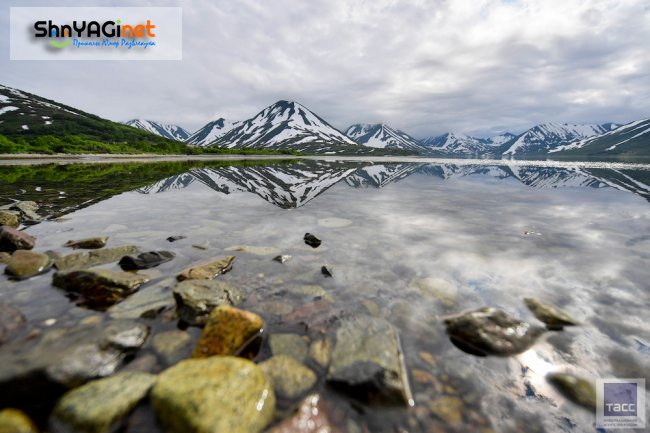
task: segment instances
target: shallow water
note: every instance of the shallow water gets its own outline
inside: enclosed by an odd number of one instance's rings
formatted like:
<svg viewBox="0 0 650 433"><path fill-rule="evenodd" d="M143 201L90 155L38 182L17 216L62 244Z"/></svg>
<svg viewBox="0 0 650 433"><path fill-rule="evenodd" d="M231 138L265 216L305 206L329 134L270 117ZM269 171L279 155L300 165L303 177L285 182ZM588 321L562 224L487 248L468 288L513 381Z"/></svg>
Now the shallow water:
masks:
<svg viewBox="0 0 650 433"><path fill-rule="evenodd" d="M174 251L177 259L145 272L153 278L149 285L174 275L193 261L230 254L238 256L232 271L219 277L232 282L247 292L247 300L238 307L258 312L266 321L265 333L296 332L315 338L334 333L339 319L360 314L383 316L399 329L416 405L411 409L351 405L350 414L374 432L478 431L485 426L497 431L595 431L595 414L568 401L546 384L544 376L551 371L568 371L584 377L638 377L650 382L650 324L647 319L650 305L650 171L621 165L615 169L574 166L477 165L314 160L235 164L231 162L19 167L0 167L0 206L14 200L36 200L52 219L26 229L38 239L37 250L67 252L61 245L68 240L98 235L110 235L109 246L135 244L144 251L162 249ZM563 308L583 325L547 334L525 353L509 357L477 357L461 351L448 340L442 320L448 315L485 306L493 306L532 323L538 323L522 302L524 297L535 297ZM46 319L56 318L58 327L73 326L88 316L103 314L76 307L60 290L51 286L51 273L17 283L0 276L0 301L13 303L29 318L31 328L44 328ZM428 409L442 398L461 403L460 418L451 424ZM177 327L175 322L142 319L157 332ZM318 249L310 248L301 239L309 231L324 241ZM317 386L342 405L349 404L346 396L329 391L321 380ZM227 250L240 245L269 247L255 254ZM309 285L320 285L328 296L309 294L299 288ZM271 260L277 254L291 254L293 259L282 265ZM153 353L150 341L135 359ZM323 264L332 269L332 279L320 274ZM167 236L184 235L188 238L169 244ZM270 356L265 345L256 360ZM282 402L279 414L293 403ZM153 371L166 367L159 359Z"/></svg>

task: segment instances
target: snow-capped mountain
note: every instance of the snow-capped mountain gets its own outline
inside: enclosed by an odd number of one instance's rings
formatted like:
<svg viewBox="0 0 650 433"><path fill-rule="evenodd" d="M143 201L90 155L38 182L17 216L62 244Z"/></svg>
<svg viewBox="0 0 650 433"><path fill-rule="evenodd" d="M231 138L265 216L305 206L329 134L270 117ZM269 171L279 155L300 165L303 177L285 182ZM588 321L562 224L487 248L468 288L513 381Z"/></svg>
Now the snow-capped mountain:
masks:
<svg viewBox="0 0 650 433"><path fill-rule="evenodd" d="M509 146L503 153L504 156L516 156L545 154L554 149L562 145L567 144L576 140L601 134L615 129L618 125L609 123L605 124L567 124L545 123L536 126L519 135Z"/></svg>
<svg viewBox="0 0 650 433"><path fill-rule="evenodd" d="M482 155L492 150L492 146L488 140L475 138L461 134L456 134L452 132L438 136L425 138L420 142L426 147L429 152L449 154L466 155Z"/></svg>
<svg viewBox="0 0 650 433"><path fill-rule="evenodd" d="M422 152L426 150L417 140L402 131L394 129L387 125L383 124L353 124L346 130L345 134L356 142L365 146L376 148L405 149Z"/></svg>
<svg viewBox="0 0 650 433"><path fill-rule="evenodd" d="M186 139L186 143L198 146L206 146L225 135L230 131L238 126L243 122L239 121L235 121L227 120L223 118L219 118L219 119L209 122Z"/></svg>
<svg viewBox="0 0 650 433"><path fill-rule="evenodd" d="M558 147L549 151L549 153L563 153L587 155L611 155L624 153L631 156L640 155L647 156L650 149L650 119L642 119L621 126L617 128L602 134L578 140Z"/></svg>
<svg viewBox="0 0 650 433"><path fill-rule="evenodd" d="M296 102L281 100L261 111L257 115L241 124L209 145L212 146L234 148L243 148L248 147L274 149L290 149L300 151L319 152L324 153L342 151L360 151L364 148L334 128L321 118L302 105Z"/></svg>
<svg viewBox="0 0 650 433"><path fill-rule="evenodd" d="M147 131L168 139L180 141L185 141L190 135L188 131L177 125L163 123L142 119L132 119L123 123L126 125Z"/></svg>
<svg viewBox="0 0 650 433"><path fill-rule="evenodd" d="M487 140L491 145L496 146L500 146L516 138L516 135L509 132L505 132L505 133L488 138Z"/></svg>

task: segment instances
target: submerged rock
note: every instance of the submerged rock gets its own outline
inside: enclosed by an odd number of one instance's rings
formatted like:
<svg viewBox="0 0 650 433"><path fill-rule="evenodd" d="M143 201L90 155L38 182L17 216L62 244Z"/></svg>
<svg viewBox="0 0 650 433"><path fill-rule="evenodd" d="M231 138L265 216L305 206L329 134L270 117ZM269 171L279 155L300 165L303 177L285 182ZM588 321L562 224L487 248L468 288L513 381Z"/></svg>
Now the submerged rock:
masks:
<svg viewBox="0 0 650 433"><path fill-rule="evenodd" d="M26 324L26 320L22 313L18 309L11 305L0 301L0 345L11 338L13 334L20 330Z"/></svg>
<svg viewBox="0 0 650 433"><path fill-rule="evenodd" d="M13 254L6 267L4 272L16 279L25 279L40 274L49 270L52 265L52 260L48 255L36 252L25 250L16 250Z"/></svg>
<svg viewBox="0 0 650 433"><path fill-rule="evenodd" d="M322 266L321 269L321 274L326 277L333 277L333 274L330 268L326 266Z"/></svg>
<svg viewBox="0 0 650 433"><path fill-rule="evenodd" d="M488 307L480 308L445 320L447 331L453 343L466 352L479 356L495 355L500 356L508 356L523 352L527 349L546 331L542 328L533 326L526 322L515 318L500 310Z"/></svg>
<svg viewBox="0 0 650 433"><path fill-rule="evenodd" d="M355 398L372 403L387 403L413 405L413 399L410 389L402 351L397 330L389 323L383 319L366 316L361 316L350 319L345 319L337 331L336 338L336 343L332 352L327 378L328 383Z"/></svg>
<svg viewBox="0 0 650 433"><path fill-rule="evenodd" d="M524 298L524 301L529 310L533 313L536 318L546 324L546 327L550 330L562 330L564 326L575 326L579 324L565 312L556 307L533 298Z"/></svg>
<svg viewBox="0 0 650 433"><path fill-rule="evenodd" d="M36 238L26 233L9 226L3 225L5 226L0 226L0 251L11 252L18 250L30 250L35 246Z"/></svg>
<svg viewBox="0 0 650 433"><path fill-rule="evenodd" d="M312 342L309 348L309 354L310 358L323 368L327 368L329 364L330 360L331 352L331 341L329 337L325 337L324 339L318 340Z"/></svg>
<svg viewBox="0 0 650 433"><path fill-rule="evenodd" d="M463 414L464 404L460 398L452 396L445 396L437 398L430 403L430 409L433 414L449 425L453 425L461 423L463 419Z"/></svg>
<svg viewBox="0 0 650 433"><path fill-rule="evenodd" d="M11 254L10 254L6 252L0 252L0 264L7 264L11 258Z"/></svg>
<svg viewBox="0 0 650 433"><path fill-rule="evenodd" d="M178 235L176 236L171 236L166 239L169 242L174 242L180 240L188 238L186 236Z"/></svg>
<svg viewBox="0 0 650 433"><path fill-rule="evenodd" d="M81 433L109 433L116 430L124 419L147 394L156 379L155 375L144 373L126 372L107 378L94 381L68 392L59 400L52 413L50 420L50 430L54 433L76 432Z"/></svg>
<svg viewBox="0 0 650 433"><path fill-rule="evenodd" d="M279 263L284 263L292 259L292 256L290 255L279 255L275 257L274 256L273 260Z"/></svg>
<svg viewBox="0 0 650 433"><path fill-rule="evenodd" d="M286 355L291 357L303 363L307 356L309 348L308 347L308 340L304 337L297 334L287 333L274 333L269 336L269 344L273 355Z"/></svg>
<svg viewBox="0 0 650 433"><path fill-rule="evenodd" d="M9 226L14 228L18 227L20 223L20 219L17 213L1 210L0 213L0 226Z"/></svg>
<svg viewBox="0 0 650 433"><path fill-rule="evenodd" d="M346 428L339 427L338 423L342 421L341 417L332 417L329 413L329 409L320 395L316 394L312 394L305 398L298 409L296 414L286 419L269 430L265 433L353 433Z"/></svg>
<svg viewBox="0 0 650 433"><path fill-rule="evenodd" d="M135 257L133 256L125 256L121 258L118 264L123 270L127 271L131 270L148 269L170 261L175 258L175 253L168 251L152 251L148 252L142 253Z"/></svg>
<svg viewBox="0 0 650 433"><path fill-rule="evenodd" d="M123 272L119 272L102 269L96 269L94 270L60 271L55 273L53 279L53 285L79 296L81 304L93 309L104 309L119 302L137 290L140 285L149 281L149 277Z"/></svg>
<svg viewBox="0 0 650 433"><path fill-rule="evenodd" d="M108 236L102 236L100 237L95 237L77 240L70 240L64 244L65 247L69 247L75 249L81 248L82 249L96 249L103 248L106 244L108 240Z"/></svg>
<svg viewBox="0 0 650 433"><path fill-rule="evenodd" d="M28 416L26 414L19 410L11 408L0 410L0 433L38 433L38 429Z"/></svg>
<svg viewBox="0 0 650 433"><path fill-rule="evenodd" d="M268 425L273 418L275 407L275 396L270 381L257 365L250 361L234 357L225 356L203 359L193 359L182 361L160 374L151 391L151 399L154 409L166 431L170 433L259 433Z"/></svg>
<svg viewBox="0 0 650 433"><path fill-rule="evenodd" d="M114 262L120 260L123 256L131 254L138 254L140 251L137 246L127 245L118 247L80 252L70 254L60 257L55 260L55 264L56 268L62 271L77 269L82 269Z"/></svg>
<svg viewBox="0 0 650 433"><path fill-rule="evenodd" d="M235 260L235 256L228 256L220 258L216 258L206 262L198 263L187 268L177 275L177 279L180 281L191 279L212 279L219 275L227 272L231 270L233 261Z"/></svg>
<svg viewBox="0 0 650 433"><path fill-rule="evenodd" d="M217 307L210 313L204 329L194 349L192 357L196 358L207 357L217 355L235 355L256 337L261 333L264 324L263 319L254 313L223 305Z"/></svg>
<svg viewBox="0 0 650 433"><path fill-rule="evenodd" d="M593 382L570 374L562 373L552 373L546 376L546 378L555 388L567 398L573 402L588 409L596 409L597 399L596 390Z"/></svg>
<svg viewBox="0 0 650 433"><path fill-rule="evenodd" d="M67 389L79 386L91 380L111 375L118 369L126 356L139 349L145 343L149 330L148 326L132 321L111 321L107 323L75 327L70 329L53 329L45 332L27 344L23 341L13 341L0 347L0 389L11 389L12 393L0 393L0 406L9 406L22 407L31 405L35 406L52 401Z"/></svg>
<svg viewBox="0 0 650 433"><path fill-rule="evenodd" d="M24 220L29 220L35 222L41 221L42 217L35 212L39 209L39 205L33 201L21 201L14 204L11 209L19 211Z"/></svg>
<svg viewBox="0 0 650 433"><path fill-rule="evenodd" d="M244 295L242 291L228 282L213 280L186 280L178 284L173 290L173 294L176 304L179 317L190 325L204 325L211 311L219 305L224 305L235 306L243 301Z"/></svg>
<svg viewBox="0 0 650 433"><path fill-rule="evenodd" d="M172 293L172 289L176 283L175 278L168 278L153 285L141 289L129 296L123 301L111 307L107 310L111 317L119 319L156 318L163 310L171 308L175 305Z"/></svg>
<svg viewBox="0 0 650 433"><path fill-rule="evenodd" d="M313 248L316 248L320 246L322 241L312 234L310 233L306 233L303 238L304 242L309 246Z"/></svg>
<svg viewBox="0 0 650 433"><path fill-rule="evenodd" d="M275 247L257 246L240 245L236 246L232 246L225 249L225 251L235 251L247 253L255 255L269 255L278 254L279 250Z"/></svg>
<svg viewBox="0 0 650 433"><path fill-rule="evenodd" d="M179 330L171 330L156 334L153 338L153 346L156 351L165 361L169 365L173 364L189 356L190 348L191 338L188 332Z"/></svg>
<svg viewBox="0 0 650 433"><path fill-rule="evenodd" d="M316 374L311 370L293 358L285 355L277 355L259 364L260 368L271 380L277 397L289 399L295 399L302 395L312 388L316 382L317 378Z"/></svg>

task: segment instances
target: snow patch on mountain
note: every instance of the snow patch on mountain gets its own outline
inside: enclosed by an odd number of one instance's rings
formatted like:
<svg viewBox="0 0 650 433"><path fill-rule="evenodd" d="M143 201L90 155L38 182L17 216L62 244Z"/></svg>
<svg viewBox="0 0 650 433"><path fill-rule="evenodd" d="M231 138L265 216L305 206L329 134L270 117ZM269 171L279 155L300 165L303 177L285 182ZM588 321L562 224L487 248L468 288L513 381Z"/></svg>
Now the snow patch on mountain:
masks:
<svg viewBox="0 0 650 433"><path fill-rule="evenodd" d="M533 153L546 153L564 144L566 144L578 139L585 138L605 133L618 126L614 124L567 124L545 123L536 126L526 131L520 135L504 153L504 155L512 156Z"/></svg>
<svg viewBox="0 0 650 433"><path fill-rule="evenodd" d="M344 133L358 143L368 147L379 148L406 149L421 152L426 150L416 139L401 131L384 124L353 124Z"/></svg>
<svg viewBox="0 0 650 433"><path fill-rule="evenodd" d="M206 146L218 139L222 137L233 129L240 125L243 122L237 121L227 120L223 118L218 119L210 122L192 134L186 141L189 144L199 146Z"/></svg>
<svg viewBox="0 0 650 433"><path fill-rule="evenodd" d="M190 135L186 130L181 127L176 125L157 122L144 119L132 119L123 123L126 125L144 130L168 139L180 141L185 141Z"/></svg>

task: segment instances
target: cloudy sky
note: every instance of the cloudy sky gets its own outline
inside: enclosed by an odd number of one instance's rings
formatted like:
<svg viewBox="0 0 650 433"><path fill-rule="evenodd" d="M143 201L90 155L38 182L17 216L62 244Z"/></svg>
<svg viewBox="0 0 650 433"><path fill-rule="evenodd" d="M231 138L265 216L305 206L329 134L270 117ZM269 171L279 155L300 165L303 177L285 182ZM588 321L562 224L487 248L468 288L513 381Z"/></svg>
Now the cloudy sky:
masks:
<svg viewBox="0 0 650 433"><path fill-rule="evenodd" d="M75 1L58 0L56 6L181 6L183 10L183 61L102 61L68 62L9 61L8 6L43 6L47 2L27 0L4 0L0 18L0 83L48 97L119 122L135 117L176 123L191 131L216 118L247 119L278 99L297 100L342 130L352 123L387 123L419 138L448 131L480 135L510 131L519 132L535 124L547 121L585 123L612 121L623 123L650 116L650 3L646 0L299 0Z"/></svg>

